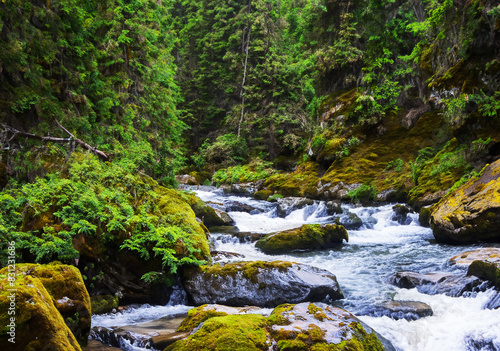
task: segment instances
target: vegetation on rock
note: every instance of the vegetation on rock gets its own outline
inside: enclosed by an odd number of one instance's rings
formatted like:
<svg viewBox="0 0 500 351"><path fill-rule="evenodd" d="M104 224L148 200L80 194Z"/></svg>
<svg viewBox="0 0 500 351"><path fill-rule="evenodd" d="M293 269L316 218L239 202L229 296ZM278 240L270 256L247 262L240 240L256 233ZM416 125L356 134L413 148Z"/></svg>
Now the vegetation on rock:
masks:
<svg viewBox="0 0 500 351"><path fill-rule="evenodd" d="M329 225L307 224L298 228L276 233L272 233L256 242L256 247L268 254L279 254L294 251L325 249L338 246L342 244L343 240L348 241L348 234L345 228L341 225Z"/></svg>

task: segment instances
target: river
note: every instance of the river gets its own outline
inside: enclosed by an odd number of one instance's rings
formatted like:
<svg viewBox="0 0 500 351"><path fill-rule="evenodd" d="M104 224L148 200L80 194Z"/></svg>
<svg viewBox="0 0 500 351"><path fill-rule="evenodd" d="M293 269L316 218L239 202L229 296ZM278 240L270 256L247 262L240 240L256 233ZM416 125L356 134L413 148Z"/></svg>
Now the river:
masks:
<svg viewBox="0 0 500 351"><path fill-rule="evenodd" d="M435 242L431 229L420 226L417 214L410 214L403 225L393 221L393 203L374 207L358 207L348 204L342 204L344 212L355 213L363 222L363 226L356 230L349 230L349 242L338 248L323 251L301 252L284 255L267 255L256 249L254 243L240 241L229 234L211 233L217 251L235 252L244 256L244 261L263 260L287 260L310 265L325 269L336 275L346 299L335 302L336 306L349 310L391 342L398 351L473 351L500 351L500 311L484 308L498 293L491 289L483 292L471 293L466 297L452 297L440 294L430 295L420 293L415 289L402 289L389 284L389 277L397 271L409 271L421 273L442 272L457 273L465 269L450 264L449 259L462 252L477 249L481 245L457 246L443 245ZM275 204L246 197L227 196L213 188L203 187L195 192L203 201L224 204L236 201L260 209L252 214L244 212L228 212L241 232L267 233L298 227L306 223L332 223L332 217L327 215L324 202L318 202L292 212L284 218L277 218ZM124 314L93 316L93 326L114 327L142 322L189 310L184 300L179 299L168 306L139 306ZM373 305L388 300L420 301L431 305L434 315L412 321L404 319L394 320L385 316L377 317L370 313ZM144 350L133 346L124 345L122 349L135 350Z"/></svg>

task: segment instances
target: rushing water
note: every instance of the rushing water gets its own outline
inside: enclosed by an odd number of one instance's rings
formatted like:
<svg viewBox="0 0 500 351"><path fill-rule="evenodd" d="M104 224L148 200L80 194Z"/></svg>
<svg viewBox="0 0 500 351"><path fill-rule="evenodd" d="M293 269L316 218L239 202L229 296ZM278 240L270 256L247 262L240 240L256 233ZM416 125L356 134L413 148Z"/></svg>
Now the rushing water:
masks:
<svg viewBox="0 0 500 351"><path fill-rule="evenodd" d="M453 246L436 244L430 229L419 226L417 214L410 214L404 226L392 220L394 203L377 207L355 207L351 205L342 205L344 211L357 214L364 223L360 230L349 230L349 242L341 247L324 251L302 252L284 255L267 255L256 249L254 243L243 243L228 234L212 233L212 238L218 251L234 252L243 255L245 260L287 260L323 268L335 274L345 296L337 305L353 313L393 343L396 349L406 351L463 350L500 351L500 311L484 308L498 292L491 290L472 294L468 297L451 297L443 295L425 295L414 289L400 289L388 283L388 277L398 271L410 271L422 273L439 272L456 272L465 269L448 264L450 258L462 252L475 249L480 246ZM332 223L332 217L326 215L325 203L320 202L292 212L286 218L277 218L276 205L244 197L226 196L212 189L196 190L198 196L203 200L223 208L225 203L237 201L260 209L260 213L229 212L241 232L265 233L294 228L306 223ZM388 300L422 301L430 305L434 312L433 316L411 321L369 316L370 306ZM124 321L112 320L107 316L93 318L93 325L116 326L137 323L134 318L120 317ZM140 307L133 313L138 316L151 315L151 309L143 312ZM175 311L188 310L186 305L164 307ZM172 312L164 311L166 315Z"/></svg>

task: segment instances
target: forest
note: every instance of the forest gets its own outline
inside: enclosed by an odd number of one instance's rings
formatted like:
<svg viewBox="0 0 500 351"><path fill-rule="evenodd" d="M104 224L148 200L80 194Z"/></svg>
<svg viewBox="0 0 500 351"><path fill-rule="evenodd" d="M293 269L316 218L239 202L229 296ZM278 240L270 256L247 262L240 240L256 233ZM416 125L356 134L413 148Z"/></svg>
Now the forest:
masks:
<svg viewBox="0 0 500 351"><path fill-rule="evenodd" d="M6 305L10 266L15 261L26 288L29 278L46 276L49 265L74 266L81 277L95 312L102 296L113 296L110 304L152 303L165 304L180 278L195 267L207 267L216 253L208 237L212 228L234 224L230 216L191 190L205 186L229 193L279 204L289 198L303 198L304 204L336 202L356 206L381 206L388 203L404 204L405 211L418 214L421 226L430 227L436 241L448 245L500 243L500 203L499 192L500 156L500 2L491 0L171 0L1 0L0 5L0 284L6 289L0 295L0 306ZM83 311L62 316L77 341L57 341L65 351L85 347L90 325L90 300ZM276 350L313 350L311 338L300 348L280 341ZM28 318L21 309L18 313L18 339ZM0 329L9 324L7 311L0 310ZM499 290L499 263L495 263L493 285ZM196 349L188 343L171 350ZM54 280L67 273L54 269ZM46 289L57 302L55 288ZM319 235L315 229L306 235Z"/></svg>

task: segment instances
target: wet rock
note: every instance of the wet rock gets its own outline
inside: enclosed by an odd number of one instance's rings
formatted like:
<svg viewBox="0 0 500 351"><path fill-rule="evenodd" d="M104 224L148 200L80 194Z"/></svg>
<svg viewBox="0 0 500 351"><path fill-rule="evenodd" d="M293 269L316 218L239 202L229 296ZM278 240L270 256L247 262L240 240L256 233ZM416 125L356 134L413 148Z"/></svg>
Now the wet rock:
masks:
<svg viewBox="0 0 500 351"><path fill-rule="evenodd" d="M214 263L231 260L237 258L244 258L244 256L240 254L231 252L221 251L215 251L213 252L212 253L212 262Z"/></svg>
<svg viewBox="0 0 500 351"><path fill-rule="evenodd" d="M15 287L16 291L12 292L7 289L13 289L3 272L0 281L0 308L2 312L0 316L0 322L2 326L2 333L0 333L0 344L6 350L13 351L36 350L71 351L81 351L80 345L55 305L53 298L39 278L20 271L16 276ZM11 302L16 311L15 321L10 320L8 313ZM9 334L9 323L14 323L12 334ZM67 281L67 287L73 285L72 281ZM9 338L14 338L15 343L9 342ZM64 285L59 288L64 289ZM90 308L90 299L88 303Z"/></svg>
<svg viewBox="0 0 500 351"><path fill-rule="evenodd" d="M325 204L326 210L328 215L341 214L343 213L343 211L341 207L341 202L336 200L331 200L333 201L327 201Z"/></svg>
<svg viewBox="0 0 500 351"><path fill-rule="evenodd" d="M424 206L423 208L422 206L419 212L419 222L421 226L426 227L430 227L430 217L432 212L431 208L433 208L430 206Z"/></svg>
<svg viewBox="0 0 500 351"><path fill-rule="evenodd" d="M162 350L169 345L180 339L187 337L190 332L176 332L185 317L185 314L177 316L168 316L151 321L134 325L119 327L121 328L111 329L103 327L96 327L92 328L91 337L107 345L114 347L121 347L125 342L135 347L146 348L152 347L158 350Z"/></svg>
<svg viewBox="0 0 500 351"><path fill-rule="evenodd" d="M272 194L273 196L273 191L266 189L262 189L264 190L259 190L254 193L254 198L258 200L267 200Z"/></svg>
<svg viewBox="0 0 500 351"><path fill-rule="evenodd" d="M168 347L165 351L219 350L221 345L230 345L231 350L334 350L338 350L380 351L384 350L391 351L395 349L387 341L379 339L374 331L351 314L341 309L320 303L303 303L296 305L287 304L276 307L268 318L249 312L235 314L223 309L218 311L204 306L192 311L183 324L190 325L189 330L199 329L186 339L177 342Z"/></svg>
<svg viewBox="0 0 500 351"><path fill-rule="evenodd" d="M258 211L258 213L262 212L262 211L250 205L235 201L233 201L226 205L225 211L228 212L242 212L251 213L254 211Z"/></svg>
<svg viewBox="0 0 500 351"><path fill-rule="evenodd" d="M410 213L410 209L407 206L399 204L392 207L393 212L394 212L392 217L391 220L397 222L402 225L406 224L408 213Z"/></svg>
<svg viewBox="0 0 500 351"><path fill-rule="evenodd" d="M306 207L306 206L314 204L313 200L307 198L295 197L288 197L284 198L277 198L277 212L278 216L283 218L287 216L292 212L299 209Z"/></svg>
<svg viewBox="0 0 500 351"><path fill-rule="evenodd" d="M195 305L210 303L216 303L234 306L243 306L248 305L272 307L285 302L295 303L305 301L327 301L344 298L335 277L331 272L314 267L295 263L278 261L272 262L255 261L208 266L186 268L183 273L183 283L188 295Z"/></svg>
<svg viewBox="0 0 500 351"><path fill-rule="evenodd" d="M247 196L251 196L258 190L258 186L253 182L250 182L246 183L242 183L227 185L223 185L219 188L222 189L224 193L229 194L233 194Z"/></svg>
<svg viewBox="0 0 500 351"><path fill-rule="evenodd" d="M397 190L392 188L378 192L375 198L377 202L381 202L398 201L401 196Z"/></svg>
<svg viewBox="0 0 500 351"><path fill-rule="evenodd" d="M197 185L199 184L195 177L188 174L183 174L185 175L176 175L175 178L177 182L177 183L185 185Z"/></svg>
<svg viewBox="0 0 500 351"><path fill-rule="evenodd" d="M500 262L500 248L493 248L481 248L476 250L464 252L450 259L450 263L462 267L469 267L471 263L477 260L486 261L496 262Z"/></svg>
<svg viewBox="0 0 500 351"><path fill-rule="evenodd" d="M479 178L468 182L442 199L436 206L431 216L431 225L436 240L447 243L455 244L470 243L482 241L491 241L500 242L500 160L497 161L486 167Z"/></svg>
<svg viewBox="0 0 500 351"><path fill-rule="evenodd" d="M442 294L455 297L462 296L464 293L483 289L483 280L473 276L467 276L463 274L431 273L423 274L412 272L396 272L389 280L390 283L401 288L411 289L416 287L419 292L431 295Z"/></svg>
<svg viewBox="0 0 500 351"><path fill-rule="evenodd" d="M189 200L189 204L194 212L197 218L201 219L204 225L209 228L227 225L227 219L222 213L224 212L213 208L204 202L198 197L195 195L190 195Z"/></svg>
<svg viewBox="0 0 500 351"><path fill-rule="evenodd" d="M381 316L387 316L395 320L405 319L410 321L433 315L432 309L429 305L422 302L412 301L386 301L374 306L375 310L373 314L378 317Z"/></svg>
<svg viewBox="0 0 500 351"><path fill-rule="evenodd" d="M337 247L342 244L343 240L348 241L348 234L346 229L342 226L329 224L325 225L313 224L307 224L297 228L269 234L256 243L256 247L268 254L279 254L296 251L315 250Z"/></svg>
<svg viewBox="0 0 500 351"><path fill-rule="evenodd" d="M227 213L223 211L215 210L215 212L220 219L222 220L222 224L219 225L221 226L230 226L234 225L235 222L234 221Z"/></svg>
<svg viewBox="0 0 500 351"><path fill-rule="evenodd" d="M86 348L85 351L120 351L121 349L119 348L106 345L103 343L97 340L89 340Z"/></svg>
<svg viewBox="0 0 500 351"><path fill-rule="evenodd" d="M295 305L286 304L277 307L268 318L270 326L270 335L274 339L279 350L372 350L394 350L388 342L385 346L372 329L347 311L321 303L302 303Z"/></svg>
<svg viewBox="0 0 500 351"><path fill-rule="evenodd" d="M259 240L266 236L267 235L262 233L242 232L238 232L234 234L233 235L239 239L240 243L243 243L254 242Z"/></svg>
<svg viewBox="0 0 500 351"><path fill-rule="evenodd" d="M498 257L493 258L489 258L484 260L477 260L471 263L468 269L467 274L472 275L491 282L498 288L500 288L500 257L496 256Z"/></svg>
<svg viewBox="0 0 500 351"><path fill-rule="evenodd" d="M359 216L354 213L349 212L345 215L340 216L337 221L342 225L348 230L356 230L360 229L363 225L363 222Z"/></svg>

